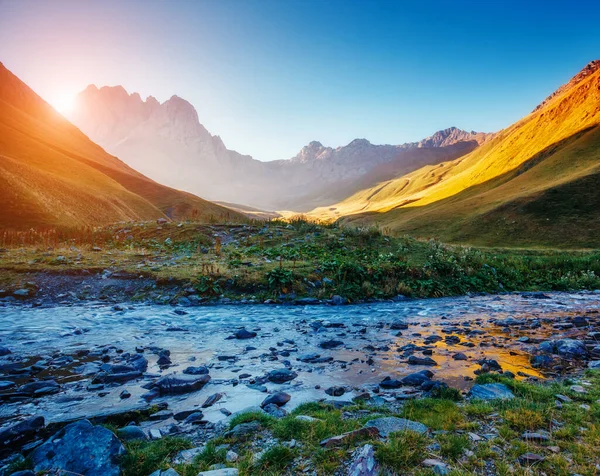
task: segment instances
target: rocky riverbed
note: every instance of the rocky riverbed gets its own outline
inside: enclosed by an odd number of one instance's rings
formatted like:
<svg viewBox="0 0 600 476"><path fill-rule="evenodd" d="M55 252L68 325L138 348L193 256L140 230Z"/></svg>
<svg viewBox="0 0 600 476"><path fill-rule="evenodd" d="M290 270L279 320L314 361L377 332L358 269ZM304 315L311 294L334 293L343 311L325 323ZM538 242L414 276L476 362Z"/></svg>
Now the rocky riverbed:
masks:
<svg viewBox="0 0 600 476"><path fill-rule="evenodd" d="M532 293L406 301L352 306L309 306L243 305L198 307L94 304L42 307L8 305L0 309L0 421L5 429L32 418L41 416L45 425L55 429L85 418L97 423L122 416L123 425L134 415L145 415L138 429L156 440L167 435L187 435L200 444L222 432L230 415L252 408L278 417L302 403L324 400L340 407L353 400L393 407L450 386L468 393L474 377L481 372L501 372L519 379L540 380L576 372L600 357L600 314L600 293ZM30 450L44 441L35 428L23 442L31 445ZM17 444L4 448L4 455L21 449Z"/></svg>

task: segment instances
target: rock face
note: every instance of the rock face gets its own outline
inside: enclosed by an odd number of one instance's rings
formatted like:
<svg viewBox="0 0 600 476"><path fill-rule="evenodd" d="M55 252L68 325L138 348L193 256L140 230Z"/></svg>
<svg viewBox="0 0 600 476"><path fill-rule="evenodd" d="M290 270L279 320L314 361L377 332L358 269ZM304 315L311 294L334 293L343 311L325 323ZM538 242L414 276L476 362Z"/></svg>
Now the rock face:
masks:
<svg viewBox="0 0 600 476"><path fill-rule="evenodd" d="M393 417L384 417L368 421L365 425L366 428L376 428L378 431L380 436L385 437L389 436L392 433L400 431L411 431L419 433L425 433L429 430L424 424L401 418Z"/></svg>
<svg viewBox="0 0 600 476"><path fill-rule="evenodd" d="M198 114L192 105L176 95L161 104L151 96L144 101L137 93L129 94L120 86L99 88L90 86L78 95L75 108L69 119L95 142L140 172L162 183L200 195L209 199L246 204L271 210L286 209L295 204L307 211L317 206L333 203L379 180L407 173L424 165L432 165L456 158L469 152L486 139L486 134L463 131L454 127L440 131L422 141L397 145L375 145L364 139L356 139L344 146L335 148L327 147L316 141L311 142L290 159L262 162L228 149L219 136L212 135L199 121Z"/></svg>
<svg viewBox="0 0 600 476"><path fill-rule="evenodd" d="M514 398L513 393L504 384L496 383L492 383L490 384L474 385L471 389L469 393L469 397L476 399L490 400L497 399L510 399Z"/></svg>
<svg viewBox="0 0 600 476"><path fill-rule="evenodd" d="M90 476L117 476L121 473L118 464L118 458L125 453L125 449L116 436L109 430L100 426L93 426L88 420L81 420L65 427L31 453L31 460L36 472L50 472L56 470Z"/></svg>

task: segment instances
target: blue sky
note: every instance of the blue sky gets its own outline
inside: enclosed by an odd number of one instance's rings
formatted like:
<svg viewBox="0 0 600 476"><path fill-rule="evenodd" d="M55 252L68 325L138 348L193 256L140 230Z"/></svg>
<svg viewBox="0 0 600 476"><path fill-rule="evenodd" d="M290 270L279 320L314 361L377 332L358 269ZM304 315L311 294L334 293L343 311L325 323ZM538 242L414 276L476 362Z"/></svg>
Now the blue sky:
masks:
<svg viewBox="0 0 600 476"><path fill-rule="evenodd" d="M400 143L419 140L449 125L484 131L500 130L524 115L589 62L600 57L600 1L555 2L511 1L435 2L290 0L124 1L0 0L0 60L49 102L56 104L90 85L123 85L128 91L157 97L161 102L176 94L190 101L211 133L220 135L228 147L262 160L288 158L313 139L334 147L346 144L355 138L366 138L375 143Z"/></svg>

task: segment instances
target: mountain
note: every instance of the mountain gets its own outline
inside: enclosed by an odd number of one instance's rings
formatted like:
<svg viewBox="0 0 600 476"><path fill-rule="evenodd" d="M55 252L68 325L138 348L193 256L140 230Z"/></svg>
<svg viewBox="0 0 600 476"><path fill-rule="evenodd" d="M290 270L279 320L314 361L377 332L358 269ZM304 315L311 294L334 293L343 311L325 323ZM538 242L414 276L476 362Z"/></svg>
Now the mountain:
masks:
<svg viewBox="0 0 600 476"><path fill-rule="evenodd" d="M547 246L594 248L600 247L600 119L600 60L590 63L569 82L546 99L530 114L500 132L469 154L455 160L421 168L396 179L382 181L372 187L366 188L330 207L314 210L311 215L322 218L340 218L356 224L379 224L396 232L480 245Z"/></svg>
<svg viewBox="0 0 600 476"><path fill-rule="evenodd" d="M175 95L160 105L152 96L144 100L137 93L129 94L120 86L99 88L91 85L78 95L72 121L93 140L140 171L171 186L198 193L212 200L245 204L263 209L292 209L305 212L317 206L333 203L365 186L364 177L384 164L394 164L388 169L396 173L406 173L422 166L456 158L457 147L446 149L458 143L469 144L460 148L464 154L490 138L486 134L462 131L454 128L439 132L424 141L400 145L374 145L364 139L356 139L344 147L332 148L315 141L310 143L291 159L263 162L227 149L220 137L211 135L199 121L197 112L191 104ZM418 149L439 149L433 154Z"/></svg>
<svg viewBox="0 0 600 476"><path fill-rule="evenodd" d="M191 216L201 220L216 217L223 220L241 216L235 212L201 199L193 195L163 186L149 179L106 152L56 111L0 63L0 221L3 228L28 228L36 226L77 226L96 225L125 220L144 220L168 217L177 218Z"/></svg>

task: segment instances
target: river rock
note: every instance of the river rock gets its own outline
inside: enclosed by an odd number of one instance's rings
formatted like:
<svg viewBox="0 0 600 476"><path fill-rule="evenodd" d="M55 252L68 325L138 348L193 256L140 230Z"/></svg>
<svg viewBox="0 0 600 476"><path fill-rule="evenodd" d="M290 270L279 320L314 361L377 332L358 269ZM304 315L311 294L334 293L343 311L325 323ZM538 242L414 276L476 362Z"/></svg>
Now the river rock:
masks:
<svg viewBox="0 0 600 476"><path fill-rule="evenodd" d="M539 344L538 348L541 352L549 354L556 354L564 358L584 359L584 358L588 357L588 351L583 341L572 339L559 339L561 340L549 341L545 341Z"/></svg>
<svg viewBox="0 0 600 476"><path fill-rule="evenodd" d="M147 436L141 428L135 425L128 425L117 430L117 436L121 439L125 441L138 440L147 440L148 438Z"/></svg>
<svg viewBox="0 0 600 476"><path fill-rule="evenodd" d="M344 395L345 391L345 388L340 386L332 386L334 387L330 387L325 390L325 393L331 396L338 397Z"/></svg>
<svg viewBox="0 0 600 476"><path fill-rule="evenodd" d="M121 471L117 461L126 452L125 448L114 434L104 427L92 425L88 420L80 420L65 427L32 452L30 458L36 472L42 472L61 471L89 476L119 476Z"/></svg>
<svg viewBox="0 0 600 476"><path fill-rule="evenodd" d="M244 328L241 329L234 333L234 337L237 339L242 340L253 338L257 336L257 334L258 333L249 331Z"/></svg>
<svg viewBox="0 0 600 476"><path fill-rule="evenodd" d="M429 380L434 376L433 372L427 370L423 370L418 372L412 373L402 378L400 381L402 385L411 386L420 386L425 382Z"/></svg>
<svg viewBox="0 0 600 476"><path fill-rule="evenodd" d="M392 389L399 388L403 386L402 382L396 379L392 379L392 378L388 376L389 377L385 377L379 385L382 388L388 389Z"/></svg>
<svg viewBox="0 0 600 476"><path fill-rule="evenodd" d="M201 389L210 381L211 377L207 375L191 376L193 375L179 375L172 374L162 377L152 384L152 388L157 390L162 395L181 394L193 392Z"/></svg>
<svg viewBox="0 0 600 476"><path fill-rule="evenodd" d="M502 399L510 399L514 398L514 396L510 389L503 384L497 383L492 383L488 384L477 384L472 387L468 395L472 398L477 399L487 400Z"/></svg>
<svg viewBox="0 0 600 476"><path fill-rule="evenodd" d="M16 386L15 382L10 381L6 380L2 380L1 382L0 380L0 391L3 391L11 388Z"/></svg>
<svg viewBox="0 0 600 476"><path fill-rule="evenodd" d="M320 343L319 346L320 347L324 349L331 349L339 347L343 345L343 342L338 340L328 340Z"/></svg>
<svg viewBox="0 0 600 476"><path fill-rule="evenodd" d="M215 393L207 398L203 404L202 404L201 408L207 408L214 405L216 403L220 400L222 399L223 395L222 393Z"/></svg>
<svg viewBox="0 0 600 476"><path fill-rule="evenodd" d="M209 371L208 367L204 366L200 366L194 367L195 366L190 366L183 370L183 373L189 375L205 375L209 373Z"/></svg>
<svg viewBox="0 0 600 476"><path fill-rule="evenodd" d="M40 396L52 394L57 393L60 389L60 387L56 381L52 380L40 380L34 382L28 383L19 387L18 392L26 394L33 396Z"/></svg>
<svg viewBox="0 0 600 476"><path fill-rule="evenodd" d="M11 354L11 350L6 347L0 346L0 356L5 356Z"/></svg>
<svg viewBox="0 0 600 476"><path fill-rule="evenodd" d="M268 372L267 377L270 382L281 384L290 381L296 378L298 374L288 369L278 369Z"/></svg>
<svg viewBox="0 0 600 476"><path fill-rule="evenodd" d="M392 433L400 431L411 431L422 434L427 432L428 428L424 424L402 418L394 417L383 417L368 421L364 426L368 428L376 428L378 431L380 436L385 437L389 436Z"/></svg>
<svg viewBox="0 0 600 476"><path fill-rule="evenodd" d="M432 366L436 366L437 362L436 361L429 357L420 358L413 355L411 355L408 359L407 363L410 365L417 365Z"/></svg>
<svg viewBox="0 0 600 476"><path fill-rule="evenodd" d="M44 427L45 423L44 417L40 416L32 417L25 420L0 431L0 448L14 447L27 441L33 437L38 431Z"/></svg>
<svg viewBox="0 0 600 476"><path fill-rule="evenodd" d="M380 467L376 460L373 446L369 444L366 444L354 451L349 467L347 471L347 476L378 476L380 473Z"/></svg>
<svg viewBox="0 0 600 476"><path fill-rule="evenodd" d="M284 405L291 399L290 395L284 392L277 392L270 395L265 398L261 404L261 408L263 408L270 404L274 404L280 407Z"/></svg>

